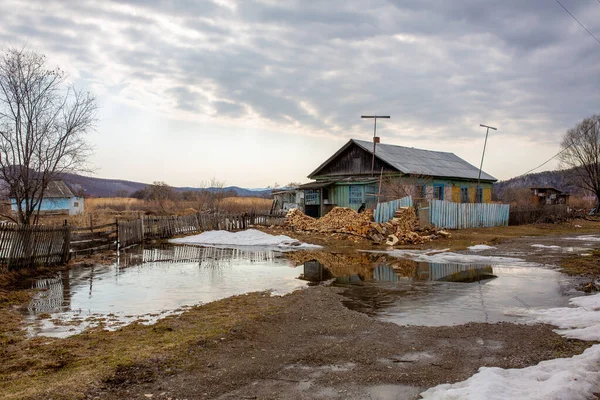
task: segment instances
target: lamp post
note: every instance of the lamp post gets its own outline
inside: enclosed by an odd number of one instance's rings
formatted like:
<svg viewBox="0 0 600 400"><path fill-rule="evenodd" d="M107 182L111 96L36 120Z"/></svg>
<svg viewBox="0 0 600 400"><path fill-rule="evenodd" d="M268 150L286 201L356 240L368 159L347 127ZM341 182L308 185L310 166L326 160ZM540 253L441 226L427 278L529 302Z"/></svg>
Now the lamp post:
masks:
<svg viewBox="0 0 600 400"><path fill-rule="evenodd" d="M390 116L374 116L376 115L370 116L364 115L360 118L367 119L374 119L374 127L373 146L372 167L372 176L374 176L374 163L375 159L376 145L379 141L379 137L376 136L376 128L377 124L376 123L378 118L390 119Z"/></svg>
<svg viewBox="0 0 600 400"><path fill-rule="evenodd" d="M495 130L497 130L497 128L490 126L482 124L480 124L480 127L485 127L486 129L486 134L485 138L483 151L479 171L475 196L477 203L477 198L479 190L480 184L480 180L484 158L487 142L488 135L490 129ZM482 192L481 201L482 203L483 201L483 194Z"/></svg>

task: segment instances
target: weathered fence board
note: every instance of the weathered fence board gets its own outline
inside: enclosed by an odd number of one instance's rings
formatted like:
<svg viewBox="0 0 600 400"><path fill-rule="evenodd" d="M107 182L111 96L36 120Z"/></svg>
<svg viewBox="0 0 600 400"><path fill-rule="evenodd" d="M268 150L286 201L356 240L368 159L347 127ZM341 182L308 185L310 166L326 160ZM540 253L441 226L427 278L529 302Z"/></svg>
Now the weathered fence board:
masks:
<svg viewBox="0 0 600 400"><path fill-rule="evenodd" d="M429 223L439 228L458 229L483 227L508 226L510 205L504 204L478 203L457 203L439 200L429 200L428 215L429 213Z"/></svg>
<svg viewBox="0 0 600 400"><path fill-rule="evenodd" d="M97 226L91 225L87 227L74 227L71 229L72 233L70 244L70 251L72 256L76 256L82 254L88 254L100 250L116 249L117 243L117 222Z"/></svg>
<svg viewBox="0 0 600 400"><path fill-rule="evenodd" d="M374 221L378 223L384 223L389 221L393 218L396 211L401 207L412 207L413 205L412 197L410 196L403 197L405 198L382 203L378 203L374 211Z"/></svg>
<svg viewBox="0 0 600 400"><path fill-rule="evenodd" d="M10 270L16 270L28 267L34 267L42 265L54 265L68 262L69 257L70 233L70 227L66 226L58 227L5 224L0 226L0 264L4 265Z"/></svg>

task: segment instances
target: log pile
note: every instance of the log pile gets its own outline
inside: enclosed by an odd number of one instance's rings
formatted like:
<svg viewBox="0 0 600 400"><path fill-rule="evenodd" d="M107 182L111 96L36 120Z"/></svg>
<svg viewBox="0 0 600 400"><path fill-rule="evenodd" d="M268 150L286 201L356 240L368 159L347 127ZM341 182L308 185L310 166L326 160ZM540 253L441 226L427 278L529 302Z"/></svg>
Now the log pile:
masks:
<svg viewBox="0 0 600 400"><path fill-rule="evenodd" d="M403 207L397 210L392 220L383 224L378 224L372 221L373 217L372 211L368 210L362 213L358 213L350 208L340 207L335 207L327 214L318 220L307 216L297 209L293 209L288 212L284 225L297 230L324 233L344 233L367 238L378 244L386 244L390 246L409 244L422 244L441 237L447 237L451 235L444 231L439 231L431 226L422 230L418 230L418 220L414 208L410 207Z"/></svg>

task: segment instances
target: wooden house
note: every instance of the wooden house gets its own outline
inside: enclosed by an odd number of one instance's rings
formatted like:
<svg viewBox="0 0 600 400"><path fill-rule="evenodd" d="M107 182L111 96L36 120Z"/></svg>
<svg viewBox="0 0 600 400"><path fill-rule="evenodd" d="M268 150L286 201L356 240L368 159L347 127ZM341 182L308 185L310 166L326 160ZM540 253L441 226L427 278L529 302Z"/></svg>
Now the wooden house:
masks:
<svg viewBox="0 0 600 400"><path fill-rule="evenodd" d="M316 217L324 215L335 206L349 207L356 210L363 206L372 207L377 203L381 180L384 192L393 192L398 189L398 194L390 193L387 197L402 197L400 193L412 195L414 199L437 199L458 202L490 202L492 184L497 181L494 177L482 171L478 191L477 184L479 169L452 153L418 149L388 144L377 144L373 153L373 142L351 139L341 148L308 176L313 182L302 185L297 189L304 191L305 214Z"/></svg>
<svg viewBox="0 0 600 400"><path fill-rule="evenodd" d="M71 215L76 215L84 212L84 198L75 196L66 184L62 181L52 181L47 186L44 192L44 197L41 202L40 209L41 212L50 212L63 213ZM17 211L17 202L15 198L10 198L12 211Z"/></svg>
<svg viewBox="0 0 600 400"><path fill-rule="evenodd" d="M533 203L537 205L545 205L568 204L569 194L561 191L553 187L531 187L532 199Z"/></svg>

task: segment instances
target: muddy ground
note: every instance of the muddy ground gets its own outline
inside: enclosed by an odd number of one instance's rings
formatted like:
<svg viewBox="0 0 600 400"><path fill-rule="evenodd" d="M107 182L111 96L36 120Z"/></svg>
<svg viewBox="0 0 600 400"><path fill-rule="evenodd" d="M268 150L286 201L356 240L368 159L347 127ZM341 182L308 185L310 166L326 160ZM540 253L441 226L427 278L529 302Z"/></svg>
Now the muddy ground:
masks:
<svg viewBox="0 0 600 400"><path fill-rule="evenodd" d="M316 286L282 297L272 297L262 294L235 297L193 308L179 317L169 317L152 326L134 324L109 334L98 329L66 339L27 339L15 332L17 300L7 302L3 316L11 316L10 326L0 329L0 398L69 399L73 398L246 399L416 399L423 390L441 383L462 381L472 375L482 366L517 368L533 365L543 360L579 354L593 343L566 339L553 332L554 327L546 325L488 324L474 323L450 327L408 327L380 321L342 306L341 288ZM533 244L579 248L584 247L582 241L564 239L575 234L600 233L600 224L587 222L555 227L528 227L504 231L500 229L456 233L453 240L435 243L434 248L464 249L469 245L487 243L497 247L477 254L514 256L545 264L555 265L575 260L577 265L594 265L596 258L554 248L531 247ZM327 234L312 241L307 234L298 234L298 238L336 248L351 250L361 245L352 239L338 238L328 241ZM570 271L583 276L582 281L600 277L598 267Z"/></svg>
<svg viewBox="0 0 600 400"><path fill-rule="evenodd" d="M283 297L269 299L273 312L239 326L215 340L190 347L185 365L174 369L155 361L122 371L109 379L104 386L87 394L91 398L154 398L278 399L403 399L418 398L418 393L434 385L467 379L482 366L497 366L505 368L518 368L534 364L542 360L581 353L590 343L564 339L552 332L553 327L545 325L526 326L506 323L494 324L470 324L453 327L404 327L375 320L342 307L336 288L315 287Z"/></svg>

